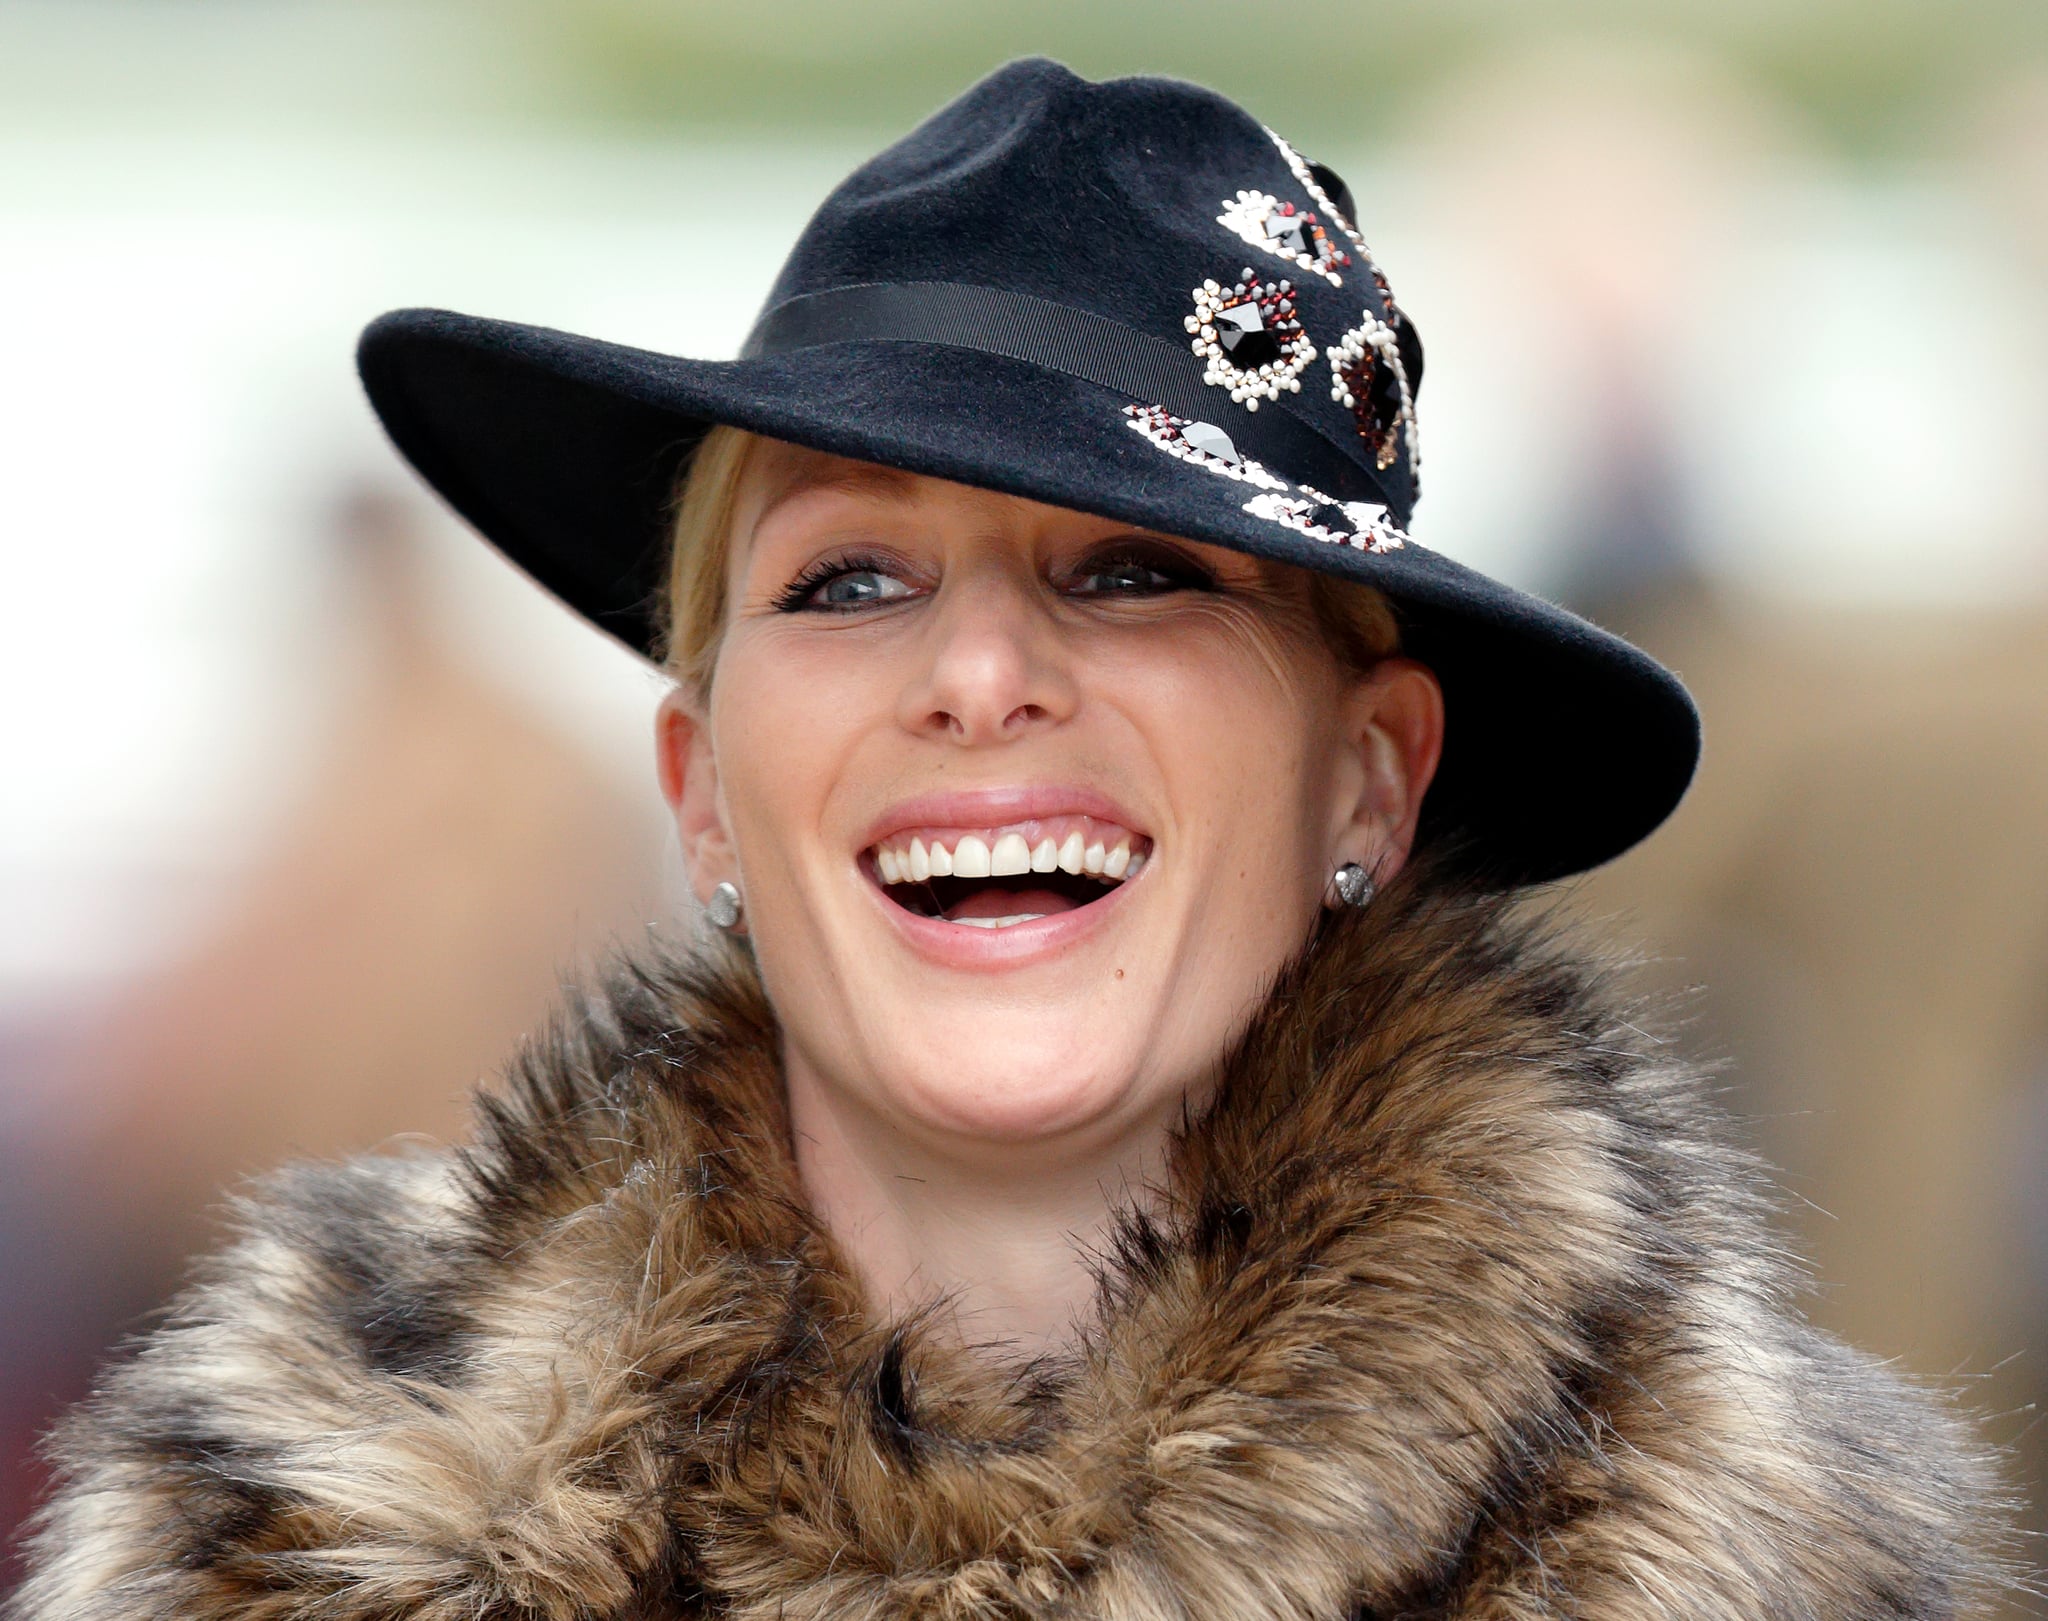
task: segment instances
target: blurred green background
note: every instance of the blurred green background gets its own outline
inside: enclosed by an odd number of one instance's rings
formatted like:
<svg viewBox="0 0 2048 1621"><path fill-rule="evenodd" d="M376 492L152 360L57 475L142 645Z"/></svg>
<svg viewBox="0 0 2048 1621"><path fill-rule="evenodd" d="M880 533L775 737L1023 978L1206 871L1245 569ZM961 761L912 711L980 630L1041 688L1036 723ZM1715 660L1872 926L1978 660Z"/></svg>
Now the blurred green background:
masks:
<svg viewBox="0 0 2048 1621"><path fill-rule="evenodd" d="M1476 62L1581 33L1681 41L1726 63L1766 96L1800 109L1839 151L1873 162L1911 155L1931 127L2048 44L2048 15L2030 0L1727 0L1404 0L1400 3L1231 4L1223 0L1044 0L1032 5L944 5L918 0L727 5L639 0L429 0L407 5L279 0L167 0L116 6L88 0L8 0L0 98L14 115L102 129L171 117L239 128L254 124L429 132L459 127L519 134L581 130L646 137L707 131L782 139L795 130L898 131L1002 60L1049 53L1090 77L1136 72L1183 75L1223 90L1303 145L1398 137L1403 121L1440 83Z"/></svg>

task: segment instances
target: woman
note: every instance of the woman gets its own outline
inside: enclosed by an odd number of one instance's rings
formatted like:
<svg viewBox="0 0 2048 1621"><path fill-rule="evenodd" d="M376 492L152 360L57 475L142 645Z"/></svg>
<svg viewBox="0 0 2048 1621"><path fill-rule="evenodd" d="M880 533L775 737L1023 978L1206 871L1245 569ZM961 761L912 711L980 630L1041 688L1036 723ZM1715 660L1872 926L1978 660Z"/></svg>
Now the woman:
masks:
<svg viewBox="0 0 2048 1621"><path fill-rule="evenodd" d="M1595 865L1655 827L1682 793L1698 750L1694 712L1676 680L1621 642L1412 543L1419 345L1356 233L1342 184L1213 95L1157 80L1088 85L1046 62L1001 71L841 186L804 234L740 362L697 363L433 311L387 316L364 339L364 380L400 448L489 538L582 611L677 675L658 722L659 777L715 937L699 952L624 968L527 1051L465 1150L289 1173L247 1208L245 1234L72 1425L17 1617L359 1621L630 1617L1579 1618L1976 1616L2003 1583L1985 1462L1934 1401L1801 1322L1752 1178L1669 1053L1639 1034L1603 974L1508 910L1514 887Z"/></svg>

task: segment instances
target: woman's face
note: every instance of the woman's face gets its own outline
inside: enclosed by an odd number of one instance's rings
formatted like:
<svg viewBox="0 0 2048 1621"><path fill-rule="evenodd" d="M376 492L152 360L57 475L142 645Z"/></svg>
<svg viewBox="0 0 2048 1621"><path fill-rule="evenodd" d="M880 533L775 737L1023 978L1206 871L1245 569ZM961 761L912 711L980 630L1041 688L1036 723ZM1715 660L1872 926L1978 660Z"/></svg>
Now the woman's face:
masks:
<svg viewBox="0 0 2048 1621"><path fill-rule="evenodd" d="M1397 658L1359 677L1327 648L1300 571L1074 512L771 443L755 456L737 493L726 624L707 709L673 694L659 722L663 773L700 897L732 880L792 1061L873 1119L937 1144L1108 1140L1171 1115L1200 1090L1275 974L1305 941L1334 866L1355 860L1387 877L1404 859L1441 739L1441 697L1427 670Z"/></svg>

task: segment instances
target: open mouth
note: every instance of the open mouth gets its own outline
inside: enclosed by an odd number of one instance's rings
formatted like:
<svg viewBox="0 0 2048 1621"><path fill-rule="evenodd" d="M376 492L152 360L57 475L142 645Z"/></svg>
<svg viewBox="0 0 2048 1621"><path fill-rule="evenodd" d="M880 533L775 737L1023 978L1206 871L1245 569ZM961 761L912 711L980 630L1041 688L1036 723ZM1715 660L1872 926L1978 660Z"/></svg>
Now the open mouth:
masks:
<svg viewBox="0 0 2048 1621"><path fill-rule="evenodd" d="M1151 840L1126 828L1092 817L1069 815L978 829L930 828L900 830L865 851L863 865L891 900L914 914L970 927L1002 928L1084 908L1138 875L1151 857Z"/></svg>

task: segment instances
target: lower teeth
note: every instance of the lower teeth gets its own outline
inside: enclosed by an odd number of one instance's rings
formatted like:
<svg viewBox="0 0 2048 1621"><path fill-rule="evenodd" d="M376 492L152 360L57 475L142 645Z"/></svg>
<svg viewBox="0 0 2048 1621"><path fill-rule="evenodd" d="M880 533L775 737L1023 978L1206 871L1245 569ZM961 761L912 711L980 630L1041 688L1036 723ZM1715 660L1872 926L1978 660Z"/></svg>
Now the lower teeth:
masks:
<svg viewBox="0 0 2048 1621"><path fill-rule="evenodd" d="M1002 928L1037 919L1047 914L1018 914L992 918L957 918L947 920L958 925L985 928Z"/></svg>

